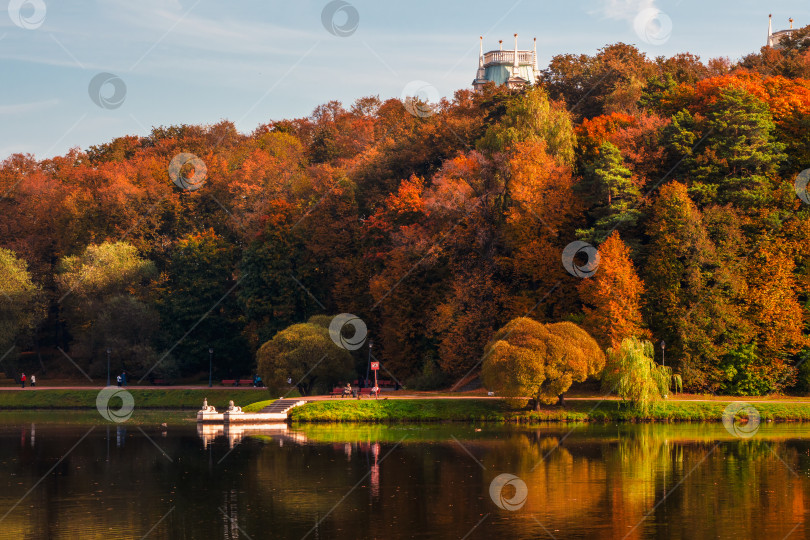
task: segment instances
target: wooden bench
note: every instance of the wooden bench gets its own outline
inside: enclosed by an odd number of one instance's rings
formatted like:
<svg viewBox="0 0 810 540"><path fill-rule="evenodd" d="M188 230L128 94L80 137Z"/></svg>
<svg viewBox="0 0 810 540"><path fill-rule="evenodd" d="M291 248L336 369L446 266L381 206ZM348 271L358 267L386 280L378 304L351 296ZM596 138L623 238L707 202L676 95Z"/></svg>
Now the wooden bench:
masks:
<svg viewBox="0 0 810 540"><path fill-rule="evenodd" d="M332 391L329 394L330 398L335 396L340 397L350 397L348 398L354 397L354 393L347 393L346 394L345 387L334 387ZM353 391L354 392L354 388Z"/></svg>
<svg viewBox="0 0 810 540"><path fill-rule="evenodd" d="M372 388L366 387L361 389L360 390L358 396L359 398L368 397L370 398L373 394L375 398L379 398L379 392L375 393L372 390Z"/></svg>
<svg viewBox="0 0 810 540"><path fill-rule="evenodd" d="M223 386L253 386L253 379L238 379L240 380L232 379L221 380Z"/></svg>

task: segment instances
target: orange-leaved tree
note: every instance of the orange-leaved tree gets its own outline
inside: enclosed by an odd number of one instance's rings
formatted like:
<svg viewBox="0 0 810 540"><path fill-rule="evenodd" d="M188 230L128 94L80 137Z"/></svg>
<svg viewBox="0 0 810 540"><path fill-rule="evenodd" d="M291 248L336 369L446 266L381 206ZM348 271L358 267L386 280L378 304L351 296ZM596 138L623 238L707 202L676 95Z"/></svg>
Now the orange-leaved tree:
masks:
<svg viewBox="0 0 810 540"><path fill-rule="evenodd" d="M598 270L591 278L583 279L579 286L579 295L584 305L583 310L585 316L582 325L597 341L604 348L619 349L623 339L632 337L649 338L649 331L642 328L641 297L644 291L643 281L638 277L629 254L629 249L621 239L618 232L614 231L605 242L598 247L600 257Z"/></svg>

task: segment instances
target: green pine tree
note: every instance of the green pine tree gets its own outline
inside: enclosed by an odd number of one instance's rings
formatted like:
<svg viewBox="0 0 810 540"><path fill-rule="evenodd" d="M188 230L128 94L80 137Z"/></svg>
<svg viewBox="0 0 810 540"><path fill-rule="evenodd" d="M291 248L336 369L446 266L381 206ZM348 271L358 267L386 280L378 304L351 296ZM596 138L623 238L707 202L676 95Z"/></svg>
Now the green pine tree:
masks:
<svg viewBox="0 0 810 540"><path fill-rule="evenodd" d="M781 162L785 159L784 144L776 141L774 137L775 126L768 105L742 88L729 87L722 89L717 100L710 104L705 117L693 117L688 111L682 111L673 116L672 123L665 132L665 139L671 155L670 166L674 168L674 176L688 181L690 197L702 207L714 204L732 204L744 209L758 209L772 205L773 179Z"/></svg>
<svg viewBox="0 0 810 540"><path fill-rule="evenodd" d="M653 334L665 339L668 358L678 365L683 376L684 387L694 390L716 390L726 378L720 369L724 354L752 337L742 316L743 309L738 298L740 273L732 270L733 255L722 253L709 236L703 216L688 196L686 186L674 182L664 186L653 208L653 215L646 232L651 236L645 279L647 289L646 310Z"/></svg>
<svg viewBox="0 0 810 540"><path fill-rule="evenodd" d="M579 186L584 193L584 197L591 207L588 213L590 228L577 230L577 235L584 240L597 244L606 240L610 233L617 229L623 232L635 227L641 214L638 206L641 196L640 191L632 179L632 173L624 164L620 150L610 142L605 142L600 146L597 158L587 169L586 178Z"/></svg>

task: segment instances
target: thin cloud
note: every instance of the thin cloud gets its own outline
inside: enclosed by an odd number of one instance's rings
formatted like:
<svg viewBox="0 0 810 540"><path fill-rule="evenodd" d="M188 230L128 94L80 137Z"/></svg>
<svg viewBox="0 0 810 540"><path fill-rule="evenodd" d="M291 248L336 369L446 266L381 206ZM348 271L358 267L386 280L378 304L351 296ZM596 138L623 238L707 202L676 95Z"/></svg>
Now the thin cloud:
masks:
<svg viewBox="0 0 810 540"><path fill-rule="evenodd" d="M0 115L9 115L25 113L33 111L40 110L55 106L60 103L60 99L49 99L49 100L27 103L8 105L0 105Z"/></svg>
<svg viewBox="0 0 810 540"><path fill-rule="evenodd" d="M646 9L659 9L656 5L656 0L599 0L600 7L591 13L599 14L608 19L633 21L640 12Z"/></svg>

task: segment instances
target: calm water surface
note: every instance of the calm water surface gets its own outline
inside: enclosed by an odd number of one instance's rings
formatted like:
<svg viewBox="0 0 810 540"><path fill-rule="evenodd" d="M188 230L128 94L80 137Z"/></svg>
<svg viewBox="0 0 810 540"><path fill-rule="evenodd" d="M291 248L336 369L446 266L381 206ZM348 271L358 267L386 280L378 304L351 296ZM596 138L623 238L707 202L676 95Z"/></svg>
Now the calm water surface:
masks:
<svg viewBox="0 0 810 540"><path fill-rule="evenodd" d="M532 430L468 425L414 426L305 426L283 430L269 426L259 431L200 429L186 415L135 417L125 424L100 424L93 415L40 413L16 414L0 414L0 538L90 539L95 538L247 539L464 538L806 538L805 521L810 501L810 431L802 425L764 426L750 439L733 438L720 424L550 426ZM490 495L492 481L505 472L517 476L510 482Z"/></svg>

